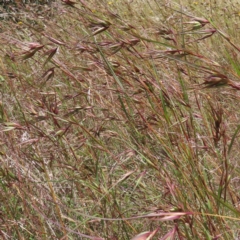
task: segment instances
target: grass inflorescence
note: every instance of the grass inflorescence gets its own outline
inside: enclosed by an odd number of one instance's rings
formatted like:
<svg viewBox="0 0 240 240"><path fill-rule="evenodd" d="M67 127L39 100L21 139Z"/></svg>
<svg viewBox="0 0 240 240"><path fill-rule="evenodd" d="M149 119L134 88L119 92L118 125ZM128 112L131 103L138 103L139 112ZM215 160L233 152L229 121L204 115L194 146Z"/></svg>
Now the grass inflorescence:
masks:
<svg viewBox="0 0 240 240"><path fill-rule="evenodd" d="M0 114L0 130L1 134L0 149L0 234L3 239L188 239L239 239L240 206L239 181L240 176L239 159L239 130L240 51L239 38L240 9L237 1L164 1L150 0L80 1L65 0L53 2L49 5L22 4L1 15L0 30L0 83L1 87Z"/></svg>

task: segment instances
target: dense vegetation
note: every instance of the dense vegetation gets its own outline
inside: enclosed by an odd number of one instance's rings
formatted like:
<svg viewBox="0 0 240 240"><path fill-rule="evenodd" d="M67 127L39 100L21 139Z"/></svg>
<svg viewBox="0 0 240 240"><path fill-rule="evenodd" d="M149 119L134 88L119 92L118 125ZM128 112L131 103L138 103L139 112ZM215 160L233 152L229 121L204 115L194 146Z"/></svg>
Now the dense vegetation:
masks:
<svg viewBox="0 0 240 240"><path fill-rule="evenodd" d="M240 9L238 1L145 0L85 1L63 0L44 5L38 3L21 5L1 10L0 33L0 88L1 92L0 113L0 239L144 239L240 239L240 166L239 162L240 148L239 134L240 126L240 54Z"/></svg>

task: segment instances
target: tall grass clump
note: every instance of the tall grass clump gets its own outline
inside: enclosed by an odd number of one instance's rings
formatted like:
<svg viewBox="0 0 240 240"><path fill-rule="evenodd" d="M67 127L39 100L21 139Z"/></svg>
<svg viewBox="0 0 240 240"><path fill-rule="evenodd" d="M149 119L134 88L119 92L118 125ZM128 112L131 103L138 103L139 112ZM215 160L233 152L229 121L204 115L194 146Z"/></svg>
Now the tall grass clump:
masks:
<svg viewBox="0 0 240 240"><path fill-rule="evenodd" d="M64 0L53 2L49 5L27 4L2 16L0 24L0 82L1 86L0 115L0 130L1 134L0 149L0 234L3 239L187 239L239 239L240 201L239 185L240 177L239 157L240 151L239 132L240 100L240 49L239 38L240 9L237 1L191 1L187 0L165 1L149 0L81 1Z"/></svg>

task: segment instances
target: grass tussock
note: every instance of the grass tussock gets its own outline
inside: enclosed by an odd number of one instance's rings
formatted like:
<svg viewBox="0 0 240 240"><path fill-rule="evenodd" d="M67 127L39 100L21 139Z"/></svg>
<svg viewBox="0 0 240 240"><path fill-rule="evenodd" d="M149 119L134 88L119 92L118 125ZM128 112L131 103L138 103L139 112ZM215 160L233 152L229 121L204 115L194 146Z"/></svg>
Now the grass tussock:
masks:
<svg viewBox="0 0 240 240"><path fill-rule="evenodd" d="M65 0L50 3L52 5L27 4L19 9L1 15L0 30L0 82L1 86L0 119L0 203L0 234L2 239L209 239L239 239L240 201L239 187L240 171L239 165L240 95L239 38L240 7L237 1L161 1L153 0L79 1Z"/></svg>

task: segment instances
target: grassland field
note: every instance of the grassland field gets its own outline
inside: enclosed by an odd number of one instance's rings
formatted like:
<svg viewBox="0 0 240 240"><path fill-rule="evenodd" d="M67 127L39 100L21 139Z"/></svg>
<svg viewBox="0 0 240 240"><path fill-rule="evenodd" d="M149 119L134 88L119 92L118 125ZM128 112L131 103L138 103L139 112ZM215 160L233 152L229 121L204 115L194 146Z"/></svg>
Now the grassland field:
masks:
<svg viewBox="0 0 240 240"><path fill-rule="evenodd" d="M75 239L144 240L184 240L240 240L240 75L240 2L219 0L117 0L113 1L101 0L64 0L42 5L40 0L32 3L0 6L0 216L0 238L5 240L55 240Z"/></svg>

